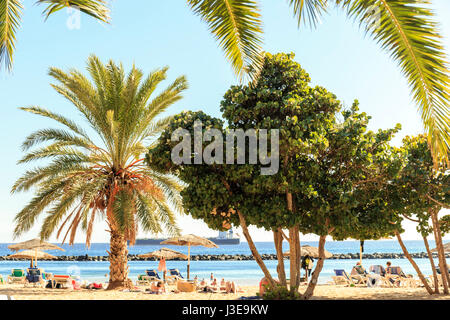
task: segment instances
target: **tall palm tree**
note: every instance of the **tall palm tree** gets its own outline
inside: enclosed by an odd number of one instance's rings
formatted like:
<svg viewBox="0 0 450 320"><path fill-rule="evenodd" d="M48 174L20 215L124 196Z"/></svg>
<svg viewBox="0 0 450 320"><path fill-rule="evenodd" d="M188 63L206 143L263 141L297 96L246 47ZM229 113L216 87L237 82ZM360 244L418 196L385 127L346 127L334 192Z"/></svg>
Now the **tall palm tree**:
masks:
<svg viewBox="0 0 450 320"><path fill-rule="evenodd" d="M81 228L86 234L86 245L90 246L95 218L106 220L110 235L110 272L109 289L131 285L127 277L127 241L134 244L138 228L155 233L165 230L171 235L180 234L175 222L175 211L181 212L181 184L175 177L162 174L149 169L140 156L148 151L148 146L170 121L171 117L154 119L182 97L181 93L188 87L184 76L178 78L154 98L149 99L159 83L165 79L167 67L151 72L144 80L142 71L134 67L126 75L122 66L111 61L105 65L95 56L90 56L86 65L92 81L74 69L67 73L52 67L48 74L57 81L51 86L73 104L95 134L90 136L79 124L67 117L36 106L20 109L57 121L64 129L40 129L27 137L22 146L26 154L18 163L48 160L46 165L28 171L12 186L12 194L35 187L35 196L15 217L15 237L29 230L35 223L38 216L47 213L41 228L40 237L47 240L55 231L58 238L65 229L63 240L73 244L77 230Z"/></svg>

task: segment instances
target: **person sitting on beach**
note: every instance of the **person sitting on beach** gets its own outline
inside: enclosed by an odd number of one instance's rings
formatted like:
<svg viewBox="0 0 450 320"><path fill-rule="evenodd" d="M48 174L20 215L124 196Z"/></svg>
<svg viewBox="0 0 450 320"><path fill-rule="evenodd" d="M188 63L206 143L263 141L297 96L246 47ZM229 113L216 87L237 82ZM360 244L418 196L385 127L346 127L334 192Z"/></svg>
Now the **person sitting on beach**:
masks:
<svg viewBox="0 0 450 320"><path fill-rule="evenodd" d="M207 281L205 285L205 286L201 288L202 293L203 292L207 292L214 293L219 291L218 283L216 278L214 278L212 282L208 283Z"/></svg>
<svg viewBox="0 0 450 320"><path fill-rule="evenodd" d="M400 279L393 279L397 277L396 276L392 276L391 266L391 262L389 261L387 261L386 266L386 273L385 275L393 285L399 287L400 285Z"/></svg>
<svg viewBox="0 0 450 320"><path fill-rule="evenodd" d="M368 274L368 273L365 269L361 264L360 262L357 262L355 266L353 268L351 272L351 275L359 275L364 276Z"/></svg>
<svg viewBox="0 0 450 320"><path fill-rule="evenodd" d="M364 283L365 281L364 279L367 277L368 273L365 269L361 264L360 262L357 262L355 266L352 269L350 273L350 277L353 279L354 279L359 283Z"/></svg>
<svg viewBox="0 0 450 320"><path fill-rule="evenodd" d="M220 290L224 291L228 288L227 287L226 288L227 284L224 279L225 278L222 278L220 284Z"/></svg>
<svg viewBox="0 0 450 320"><path fill-rule="evenodd" d="M165 293L165 286L163 282L157 280L156 285L153 283L152 282L151 291L152 293L156 294L160 294Z"/></svg>

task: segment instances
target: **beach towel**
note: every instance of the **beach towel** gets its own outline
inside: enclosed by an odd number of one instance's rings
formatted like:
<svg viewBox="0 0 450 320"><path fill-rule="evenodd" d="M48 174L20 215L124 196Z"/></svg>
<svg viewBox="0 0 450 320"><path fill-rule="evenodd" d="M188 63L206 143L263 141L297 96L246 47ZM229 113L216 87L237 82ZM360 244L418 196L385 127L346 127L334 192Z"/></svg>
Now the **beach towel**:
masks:
<svg viewBox="0 0 450 320"><path fill-rule="evenodd" d="M381 276L377 274L369 274L367 277L367 287L371 288L374 287L380 287L381 285Z"/></svg>

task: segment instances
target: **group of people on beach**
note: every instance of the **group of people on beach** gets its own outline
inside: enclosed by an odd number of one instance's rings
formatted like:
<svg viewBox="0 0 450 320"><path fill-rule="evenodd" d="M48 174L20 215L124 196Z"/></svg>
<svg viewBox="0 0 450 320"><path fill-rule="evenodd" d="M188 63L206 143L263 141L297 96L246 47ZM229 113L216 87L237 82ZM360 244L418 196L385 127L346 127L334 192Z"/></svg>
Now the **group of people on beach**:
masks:
<svg viewBox="0 0 450 320"><path fill-rule="evenodd" d="M226 281L223 277L219 284L218 279L214 277L213 273L211 273L210 280L203 279L199 282L196 275L193 282L198 292L215 293L221 292L224 293L233 293L242 292L242 289L236 285L234 281ZM162 294L167 293L164 281L156 281L151 284L151 287L147 291L154 294ZM175 293L178 293L177 289L172 291Z"/></svg>

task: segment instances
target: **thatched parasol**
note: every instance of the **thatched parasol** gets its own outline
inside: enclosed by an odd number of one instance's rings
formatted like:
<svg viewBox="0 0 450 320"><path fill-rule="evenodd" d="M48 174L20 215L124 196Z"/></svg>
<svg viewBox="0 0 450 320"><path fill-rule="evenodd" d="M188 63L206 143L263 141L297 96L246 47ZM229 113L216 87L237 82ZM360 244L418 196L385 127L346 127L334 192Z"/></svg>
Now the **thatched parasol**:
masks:
<svg viewBox="0 0 450 320"><path fill-rule="evenodd" d="M39 250L58 250L65 251L65 250L56 245L42 241L41 239L36 238L34 239L23 242L11 245L8 246L9 249L14 251L25 250L34 250L35 254L35 258L36 264L37 266L37 262L38 254Z"/></svg>
<svg viewBox="0 0 450 320"><path fill-rule="evenodd" d="M190 269L190 246L202 246L210 248L218 248L218 246L213 242L205 238L200 237L192 234L187 234L189 235L185 235L177 237L171 238L161 242L160 244L174 245L183 246L188 246L188 257L187 274L187 278L189 281Z"/></svg>
<svg viewBox="0 0 450 320"><path fill-rule="evenodd" d="M159 259L164 259L169 260L179 258L183 259L187 259L189 257L188 256L184 254L168 248L162 248L160 249L149 253L137 255L140 257L144 258L155 257Z"/></svg>
<svg viewBox="0 0 450 320"><path fill-rule="evenodd" d="M308 255L313 258L319 258L319 249L316 247L312 247L308 245L303 245L305 246L301 246L301 256L303 257L307 255ZM332 257L333 256L331 253L324 249L325 257L327 259ZM289 250L288 252L283 253L284 256L289 256L290 254Z"/></svg>
<svg viewBox="0 0 450 320"><path fill-rule="evenodd" d="M56 257L48 253L37 250L25 250L13 254L6 257L8 259L31 259L31 263L33 263L33 257L37 263L37 258L42 259L56 259Z"/></svg>
<svg viewBox="0 0 450 320"><path fill-rule="evenodd" d="M450 252L450 242L447 243L443 245L445 253L446 252ZM437 249L437 248L435 248L430 251L435 252L439 251Z"/></svg>

